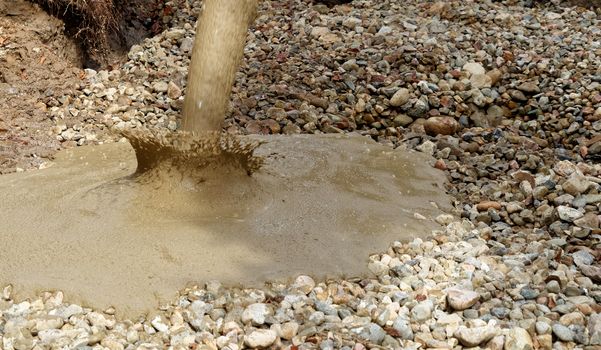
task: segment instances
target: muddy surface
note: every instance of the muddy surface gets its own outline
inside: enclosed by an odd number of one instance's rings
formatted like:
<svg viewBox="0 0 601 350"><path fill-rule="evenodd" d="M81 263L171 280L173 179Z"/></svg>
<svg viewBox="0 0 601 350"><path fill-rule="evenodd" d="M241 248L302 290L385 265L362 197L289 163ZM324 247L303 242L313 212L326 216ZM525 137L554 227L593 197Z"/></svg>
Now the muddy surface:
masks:
<svg viewBox="0 0 601 350"><path fill-rule="evenodd" d="M429 157L419 153L391 149L362 137L297 135L273 137L251 137L246 140L263 142L255 151L256 156L264 158L264 165L250 176L232 163L214 163L200 167L192 161L188 172L155 166L153 176L137 173L134 152L128 143L88 146L60 152L54 165L44 170L4 176L0 188L0 219L3 223L0 250L4 267L0 273L0 283L12 283L18 293L29 295L41 290L58 289L65 291L71 298L99 308L113 305L126 314L132 315L155 308L158 300L167 300L188 283L218 279L227 284L257 285L270 280L285 280L299 274L310 274L319 278L366 275L367 255L386 248L389 242L425 235L435 226L431 218L441 212L432 203L444 206L450 203L438 181L443 177L429 163ZM191 172L202 176L187 176Z"/></svg>

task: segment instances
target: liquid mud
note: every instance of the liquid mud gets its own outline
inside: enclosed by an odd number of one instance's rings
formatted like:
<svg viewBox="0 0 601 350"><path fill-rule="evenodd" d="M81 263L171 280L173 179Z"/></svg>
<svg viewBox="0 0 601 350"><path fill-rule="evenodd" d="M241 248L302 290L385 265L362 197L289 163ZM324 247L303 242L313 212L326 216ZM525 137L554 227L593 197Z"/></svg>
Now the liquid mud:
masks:
<svg viewBox="0 0 601 350"><path fill-rule="evenodd" d="M364 137L312 135L231 138L227 137L205 138L186 136L129 135L141 158L138 165L132 146L126 142L66 150L59 153L54 165L44 170L0 176L0 284L12 283L20 296L32 295L44 290L64 290L68 300L99 308L115 306L120 314L131 317L156 308L159 302L174 299L177 290L190 284L218 280L227 285L259 286L266 281L285 281L299 274L308 274L317 278L367 276L368 254L384 250L393 241L427 235L436 226L431 219L440 213L431 203L446 207L450 202L441 187L443 174L429 165L430 157L407 150L393 150ZM414 213L419 213L429 219L417 220ZM144 153L157 155L145 160Z"/></svg>

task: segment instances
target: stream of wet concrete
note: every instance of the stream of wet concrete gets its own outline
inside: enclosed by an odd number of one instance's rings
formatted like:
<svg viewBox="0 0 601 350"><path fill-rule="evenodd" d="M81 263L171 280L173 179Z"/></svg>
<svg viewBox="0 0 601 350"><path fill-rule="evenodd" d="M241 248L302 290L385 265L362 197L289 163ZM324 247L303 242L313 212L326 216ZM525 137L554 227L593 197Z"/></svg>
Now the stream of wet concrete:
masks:
<svg viewBox="0 0 601 350"><path fill-rule="evenodd" d="M166 157L169 166L157 164L136 171L138 163L131 145L125 142L96 146L87 146L60 152L54 165L44 170L0 176L0 264L0 284L13 284L17 293L26 296L45 290L64 290L68 300L99 308L115 306L122 315L132 316L157 308L158 302L172 299L177 291L189 284L217 280L229 285L257 286L267 281L285 281L299 274L308 274L317 278L367 276L368 254L383 251L393 241L428 235L435 226L432 218L441 212L432 203L445 207L451 202L442 189L443 174L429 165L430 158L424 154L387 147L361 136L298 135L294 136L252 136L241 138L234 147L228 139L220 146L228 161L195 162L193 157L183 157L176 167ZM184 154L193 154L194 142L187 142ZM260 165L249 170L248 164L260 159ZM426 220L416 219L415 212L425 216ZM143 146L152 150L152 143Z"/></svg>

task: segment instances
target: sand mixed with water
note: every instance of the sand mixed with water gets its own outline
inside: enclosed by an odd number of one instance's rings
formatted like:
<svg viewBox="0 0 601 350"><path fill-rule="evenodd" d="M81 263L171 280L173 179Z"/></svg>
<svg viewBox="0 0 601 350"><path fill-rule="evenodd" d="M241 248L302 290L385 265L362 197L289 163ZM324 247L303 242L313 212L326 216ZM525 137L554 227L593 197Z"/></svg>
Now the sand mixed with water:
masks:
<svg viewBox="0 0 601 350"><path fill-rule="evenodd" d="M176 138L181 144L161 147L171 154L149 168L143 166L137 171L136 155L129 143L118 143L70 150L60 153L54 166L40 171L5 176L0 186L0 219L3 223L0 250L5 266L0 272L0 283L13 283L17 292L26 294L49 289L63 290L73 299L100 308L112 305L125 314L137 314L155 308L160 300L168 300L190 282L204 282L217 279L229 285L260 285L266 281L286 280L300 274L310 274L318 278L366 275L368 255L386 248L391 241L426 235L436 224L415 214L430 218L441 213L432 203L443 205L450 203L437 181L443 177L428 164L429 158L417 152L394 150L359 136L313 136L249 137L238 140L235 147L226 142L229 137L201 141L189 136ZM208 142L214 150L215 159L190 156L201 142ZM146 150L169 139L144 139ZM261 167L247 166L258 158L262 163ZM141 140L132 142L140 149Z"/></svg>

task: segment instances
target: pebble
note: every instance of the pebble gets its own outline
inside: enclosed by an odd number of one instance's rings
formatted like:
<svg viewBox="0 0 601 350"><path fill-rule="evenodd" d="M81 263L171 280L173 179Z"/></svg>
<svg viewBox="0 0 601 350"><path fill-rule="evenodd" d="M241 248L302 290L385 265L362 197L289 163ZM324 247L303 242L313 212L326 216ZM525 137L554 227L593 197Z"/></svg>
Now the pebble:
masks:
<svg viewBox="0 0 601 350"><path fill-rule="evenodd" d="M180 88L174 83L173 82L169 82L167 92L167 96L172 99L175 100L182 96L182 92Z"/></svg>
<svg viewBox="0 0 601 350"><path fill-rule="evenodd" d="M451 135L455 133L459 130L459 123L452 118L448 117L430 117L424 124L424 128L427 133L431 135Z"/></svg>
<svg viewBox="0 0 601 350"><path fill-rule="evenodd" d="M433 305L432 301L428 300L419 303L411 309L411 312L412 320L418 322L424 321L430 318L433 310Z"/></svg>
<svg viewBox="0 0 601 350"><path fill-rule="evenodd" d="M563 190L570 195L577 196L587 191L587 189L591 186L591 182L587 180L585 176L582 175L577 172L573 172L570 176L562 185Z"/></svg>
<svg viewBox="0 0 601 350"><path fill-rule="evenodd" d="M473 62L469 62L462 66L463 70L468 72L472 75L484 75L486 72L482 65L479 63Z"/></svg>
<svg viewBox="0 0 601 350"><path fill-rule="evenodd" d="M562 341L569 342L573 341L574 337L574 335L572 331L567 327L561 324L557 323L554 323L552 327L553 334L559 339Z"/></svg>
<svg viewBox="0 0 601 350"><path fill-rule="evenodd" d="M502 208L501 204L499 202L493 201L485 201L481 202L476 205L476 209L479 211L486 211L490 209L501 210Z"/></svg>
<svg viewBox="0 0 601 350"><path fill-rule="evenodd" d="M561 219L568 222L572 222L583 217L584 215L583 213L576 209L565 206L558 206L557 209L558 214L560 218Z"/></svg>
<svg viewBox="0 0 601 350"><path fill-rule="evenodd" d="M480 296L477 292L466 290L455 289L451 289L447 291L447 302L454 310L461 311L471 307L479 300Z"/></svg>
<svg viewBox="0 0 601 350"><path fill-rule="evenodd" d="M535 325L536 331L537 334L541 335L546 334L550 334L552 330L550 325L548 323L541 321L537 321Z"/></svg>
<svg viewBox="0 0 601 350"><path fill-rule="evenodd" d="M464 346L469 347L474 347L479 345L490 340L498 334L500 330L488 325L484 326L469 328L462 326L453 334Z"/></svg>
<svg viewBox="0 0 601 350"><path fill-rule="evenodd" d="M505 333L505 339L504 350L533 350L534 348L533 342L531 337L527 330L519 327L515 327Z"/></svg>
<svg viewBox="0 0 601 350"><path fill-rule="evenodd" d="M408 102L411 97L409 89L403 88L398 89L390 99L390 105L393 106L398 107L404 105Z"/></svg>
<svg viewBox="0 0 601 350"><path fill-rule="evenodd" d="M302 275L297 277L293 285L296 289L297 288L305 294L309 294L313 289L316 285L314 280L310 276Z"/></svg>
<svg viewBox="0 0 601 350"><path fill-rule="evenodd" d="M155 92L162 93L168 92L169 88L168 82L160 81L155 83L154 83L152 87Z"/></svg>
<svg viewBox="0 0 601 350"><path fill-rule="evenodd" d="M588 330L590 337L590 344L593 345L601 345L601 313L596 313L591 315L588 321Z"/></svg>
<svg viewBox="0 0 601 350"><path fill-rule="evenodd" d="M293 322L287 322L283 324L280 326L280 330L278 334L279 337L286 340L291 340L297 335L299 328L300 327L298 323L291 321Z"/></svg>
<svg viewBox="0 0 601 350"><path fill-rule="evenodd" d="M254 325L261 325L265 323L265 319L270 313L270 309L266 304L262 303L255 303L246 307L241 316L242 323L246 323L250 322Z"/></svg>
<svg viewBox="0 0 601 350"><path fill-rule="evenodd" d="M408 320L401 316L398 316L395 320L392 326L397 333L400 338L406 340L413 340L414 338L414 334L410 324Z"/></svg>
<svg viewBox="0 0 601 350"><path fill-rule="evenodd" d="M244 336L244 343L251 348L265 348L270 346L276 341L277 337L276 332L270 329L257 329Z"/></svg>

